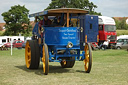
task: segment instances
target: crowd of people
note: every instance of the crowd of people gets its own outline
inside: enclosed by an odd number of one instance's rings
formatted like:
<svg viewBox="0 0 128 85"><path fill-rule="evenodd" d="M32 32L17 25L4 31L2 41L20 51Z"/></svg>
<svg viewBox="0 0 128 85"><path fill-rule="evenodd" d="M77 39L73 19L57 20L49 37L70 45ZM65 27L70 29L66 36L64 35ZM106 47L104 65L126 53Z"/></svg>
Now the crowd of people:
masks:
<svg viewBox="0 0 128 85"><path fill-rule="evenodd" d="M41 37L43 37L43 33L42 26L45 27L67 27L67 18L66 13L63 18L62 18L58 16L59 17L53 17L55 18L50 20L47 15L42 17L44 18L38 22L40 23L38 24L39 26L39 32L41 35ZM69 23L69 27L72 27L73 25L73 23L72 25L70 20Z"/></svg>
<svg viewBox="0 0 128 85"><path fill-rule="evenodd" d="M52 22L49 18L48 20L48 16L43 16L43 19L39 21L39 25L40 29L42 25L45 27L66 27L67 25L67 16L65 14L64 17L61 21L61 17L55 17ZM69 27L72 27L73 25L70 20L69 22Z"/></svg>

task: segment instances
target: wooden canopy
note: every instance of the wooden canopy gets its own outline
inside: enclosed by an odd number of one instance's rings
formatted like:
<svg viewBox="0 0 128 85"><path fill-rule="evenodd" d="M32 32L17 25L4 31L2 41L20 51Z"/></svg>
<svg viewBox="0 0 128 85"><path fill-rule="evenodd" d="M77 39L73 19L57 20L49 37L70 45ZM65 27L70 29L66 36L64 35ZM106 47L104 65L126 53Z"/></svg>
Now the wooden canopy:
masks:
<svg viewBox="0 0 128 85"><path fill-rule="evenodd" d="M56 16L61 14L62 13L68 14L67 15L67 27L69 27L69 15L70 13L74 15L72 16L75 16L79 14L83 14L81 15L85 14L83 15L88 14L88 10L81 9L73 8L59 8L57 9L52 9L40 12L28 15L30 16L28 17L35 17L48 15L49 16Z"/></svg>
<svg viewBox="0 0 128 85"><path fill-rule="evenodd" d="M73 8L60 8L56 9L52 9L39 12L35 13L29 15L29 17L33 17L46 15L51 16L55 16L56 14L65 13L66 13L79 14L77 13L82 14L88 14L88 10L81 9Z"/></svg>

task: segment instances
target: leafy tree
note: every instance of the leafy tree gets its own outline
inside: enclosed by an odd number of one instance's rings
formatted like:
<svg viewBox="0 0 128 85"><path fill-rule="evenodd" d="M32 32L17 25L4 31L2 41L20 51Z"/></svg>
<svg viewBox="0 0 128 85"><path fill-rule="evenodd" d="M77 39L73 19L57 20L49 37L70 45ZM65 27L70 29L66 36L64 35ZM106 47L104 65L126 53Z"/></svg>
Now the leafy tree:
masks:
<svg viewBox="0 0 128 85"><path fill-rule="evenodd" d="M120 30L128 30L128 24L126 24L126 19L124 17L124 19L120 21L116 20L115 19L116 24L116 28Z"/></svg>
<svg viewBox="0 0 128 85"><path fill-rule="evenodd" d="M12 6L11 9L10 9L6 12L2 13L3 18L6 23L5 28L6 28L6 32L5 30L4 35L18 35L20 32L23 36L25 33L25 36L29 35L29 31L31 26L29 24L30 22L28 18L29 10L24 7L26 6L14 5L16 6Z"/></svg>
<svg viewBox="0 0 128 85"><path fill-rule="evenodd" d="M89 2L89 0L52 0L52 1L46 9L46 10L49 9L62 8L78 8L82 9L89 10L89 12L90 14L101 15L101 13L98 13L93 10L98 7L92 3L94 2Z"/></svg>

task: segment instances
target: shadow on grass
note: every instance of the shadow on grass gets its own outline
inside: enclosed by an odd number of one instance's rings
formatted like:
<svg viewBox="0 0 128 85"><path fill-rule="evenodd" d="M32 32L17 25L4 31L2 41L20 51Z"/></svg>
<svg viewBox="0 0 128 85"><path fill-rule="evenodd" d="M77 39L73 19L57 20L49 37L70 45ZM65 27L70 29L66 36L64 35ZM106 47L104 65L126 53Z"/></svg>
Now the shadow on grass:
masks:
<svg viewBox="0 0 128 85"><path fill-rule="evenodd" d="M84 72L86 71L76 70L76 72L83 73L87 74L88 75L92 72L88 73Z"/></svg>
<svg viewBox="0 0 128 85"><path fill-rule="evenodd" d="M77 70L75 71L81 73L87 73L85 71Z"/></svg>
<svg viewBox="0 0 128 85"><path fill-rule="evenodd" d="M33 72L38 75L43 75L43 65L40 65L38 69L28 69L27 70L26 65L21 65L23 66L15 66L15 67L23 70L27 72ZM49 73L65 73L70 71L70 69L66 68L62 68L61 66L57 66L49 65Z"/></svg>

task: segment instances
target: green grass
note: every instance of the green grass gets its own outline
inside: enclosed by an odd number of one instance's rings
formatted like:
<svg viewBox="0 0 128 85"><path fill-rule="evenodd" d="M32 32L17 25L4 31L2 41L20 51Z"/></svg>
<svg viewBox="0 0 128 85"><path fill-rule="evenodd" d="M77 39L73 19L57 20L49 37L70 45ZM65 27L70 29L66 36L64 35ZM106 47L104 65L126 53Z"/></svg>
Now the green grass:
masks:
<svg viewBox="0 0 128 85"><path fill-rule="evenodd" d="M111 50L101 51L103 50L97 51L93 51L93 63L91 72L89 74L84 72L84 68L83 63L82 61L78 61L76 62L74 67L72 68L61 68L59 63L54 63L50 62L49 64L50 68L49 70L50 70L48 75L44 75L43 72L42 63L40 63L40 65L39 69L35 70L31 70L26 68L25 64L24 49L20 50L16 49L13 49L13 53L12 57L10 54L10 50L6 51L0 51L0 85L89 85L87 84L92 85L100 84L103 85L103 84L112 85L116 84L117 85L128 85L128 52L125 50Z"/></svg>
<svg viewBox="0 0 128 85"><path fill-rule="evenodd" d="M116 30L117 34L117 36L122 35L128 35L128 30Z"/></svg>

